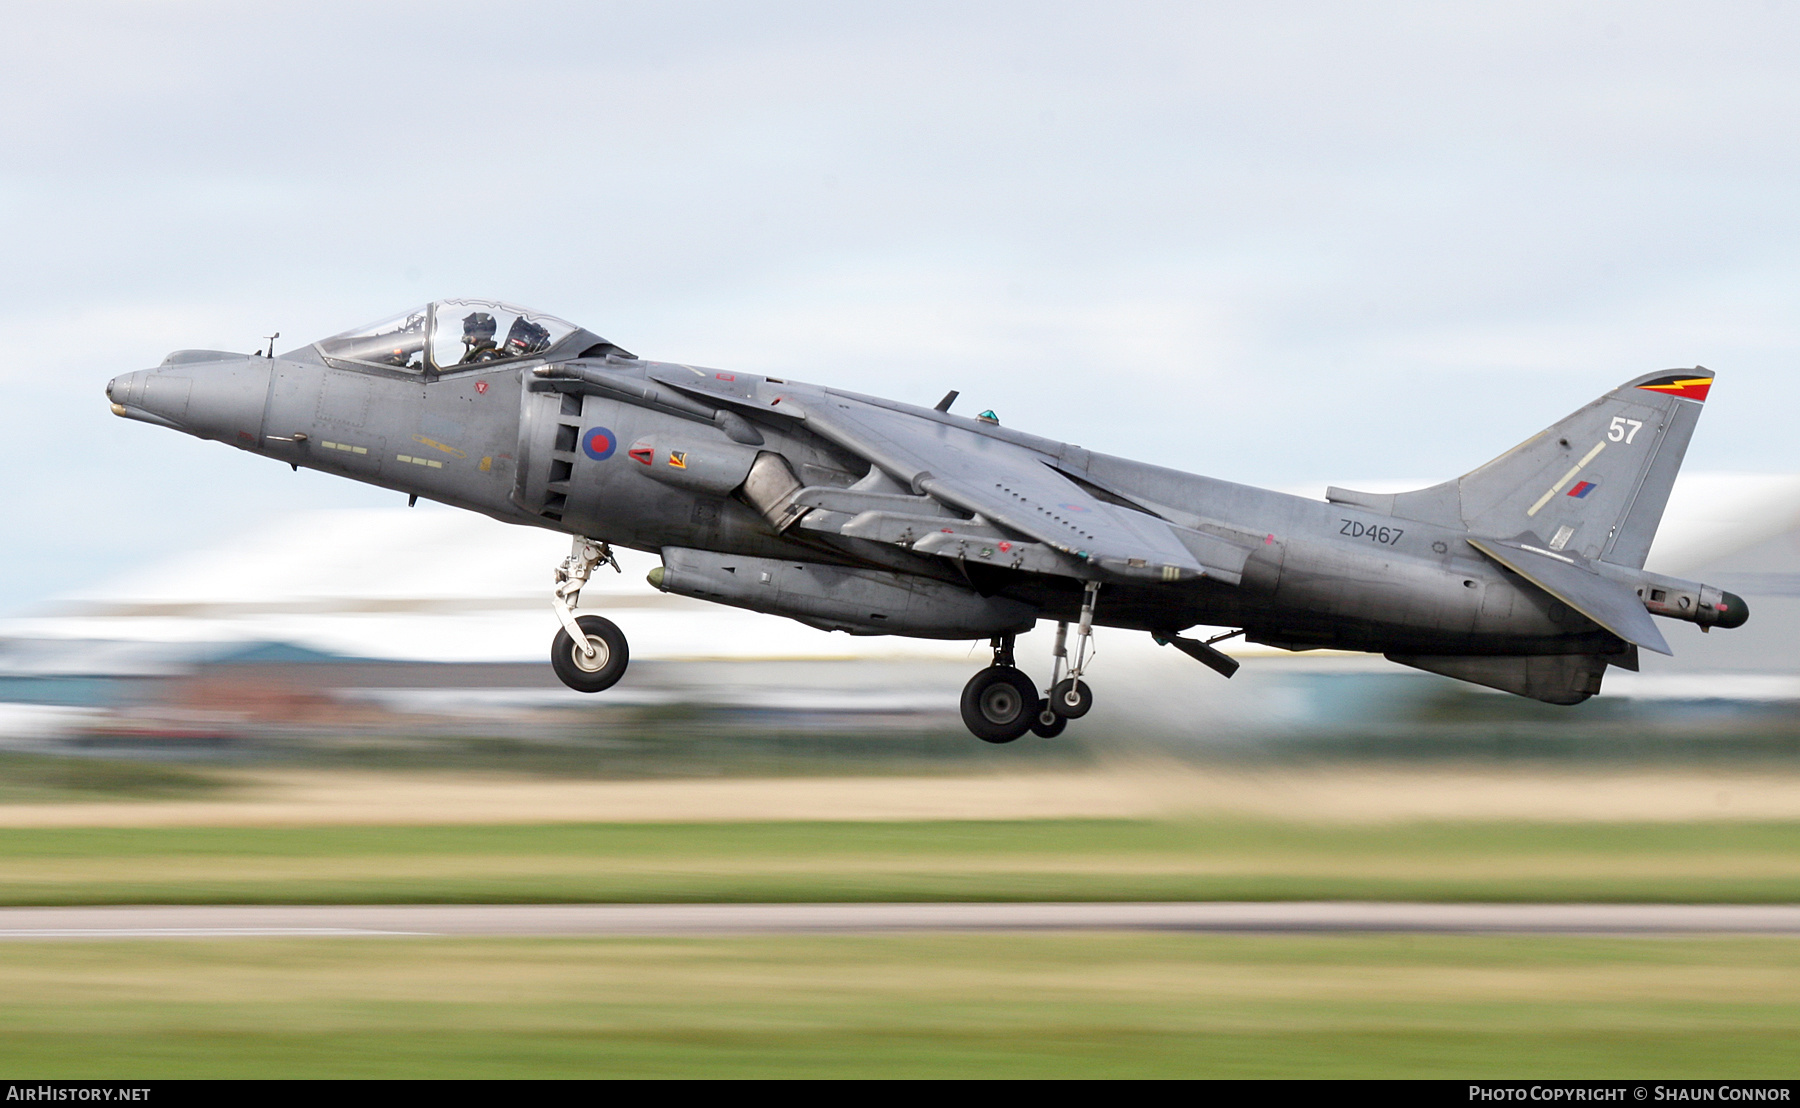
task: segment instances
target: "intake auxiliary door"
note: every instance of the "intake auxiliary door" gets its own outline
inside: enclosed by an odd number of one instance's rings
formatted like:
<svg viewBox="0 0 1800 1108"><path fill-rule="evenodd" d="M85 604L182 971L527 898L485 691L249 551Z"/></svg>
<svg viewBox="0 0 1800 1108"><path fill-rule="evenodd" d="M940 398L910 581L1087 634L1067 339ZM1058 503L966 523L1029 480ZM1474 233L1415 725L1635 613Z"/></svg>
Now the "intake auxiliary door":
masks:
<svg viewBox="0 0 1800 1108"><path fill-rule="evenodd" d="M516 506L560 524L566 511L577 458L582 448L584 396L571 392L537 391L527 387L521 391L521 412L517 474L511 498ZM611 444L592 444L604 453Z"/></svg>

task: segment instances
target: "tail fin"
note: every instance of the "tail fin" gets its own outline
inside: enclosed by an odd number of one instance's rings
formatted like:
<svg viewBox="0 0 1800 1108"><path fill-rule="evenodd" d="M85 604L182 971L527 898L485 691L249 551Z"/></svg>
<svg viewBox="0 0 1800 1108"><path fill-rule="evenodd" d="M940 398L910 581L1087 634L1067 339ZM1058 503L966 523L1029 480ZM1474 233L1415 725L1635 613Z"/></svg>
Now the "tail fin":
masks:
<svg viewBox="0 0 1800 1108"><path fill-rule="evenodd" d="M1698 368L1645 375L1618 387L1497 458L1458 479L1415 492L1379 497L1333 489L1330 499L1360 503L1403 517L1461 526L1478 535L1510 538L1529 532L1550 548L1641 569L1713 378L1712 371Z"/></svg>

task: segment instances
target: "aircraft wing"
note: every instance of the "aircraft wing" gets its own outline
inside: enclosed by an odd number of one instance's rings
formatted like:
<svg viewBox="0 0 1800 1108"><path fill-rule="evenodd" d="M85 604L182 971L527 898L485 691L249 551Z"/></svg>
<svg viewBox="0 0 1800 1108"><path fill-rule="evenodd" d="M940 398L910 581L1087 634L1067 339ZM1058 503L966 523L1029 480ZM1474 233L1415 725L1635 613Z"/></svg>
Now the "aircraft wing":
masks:
<svg viewBox="0 0 1800 1108"><path fill-rule="evenodd" d="M1070 576L1092 576L1088 566L1113 576L1168 581L1210 576L1237 584L1249 551L1208 534L1177 529L1165 519L1099 499L1051 467L1051 459L1030 448L972 430L822 390L797 389L757 408L802 421L810 431L871 463L914 491L1049 547L1038 557L1010 558L1011 565L1040 572L1058 572ZM1009 564L991 538L964 538L952 524L929 533L901 532L892 539L924 552L965 558L971 541L995 564ZM673 375L657 378L675 387L742 404L747 398L728 398L705 383Z"/></svg>
<svg viewBox="0 0 1800 1108"><path fill-rule="evenodd" d="M1504 541L1471 537L1466 540L1483 554L1520 575L1622 640L1669 656L1673 653L1640 599L1628 586L1603 577L1583 567L1577 558L1517 541Z"/></svg>
<svg viewBox="0 0 1800 1108"><path fill-rule="evenodd" d="M1038 452L967 429L910 416L830 394L805 405L805 423L811 431L872 462L924 495L1035 539L1070 557L1114 575L1172 581L1206 575L1206 567L1182 544L1165 520L1099 500L1051 468Z"/></svg>

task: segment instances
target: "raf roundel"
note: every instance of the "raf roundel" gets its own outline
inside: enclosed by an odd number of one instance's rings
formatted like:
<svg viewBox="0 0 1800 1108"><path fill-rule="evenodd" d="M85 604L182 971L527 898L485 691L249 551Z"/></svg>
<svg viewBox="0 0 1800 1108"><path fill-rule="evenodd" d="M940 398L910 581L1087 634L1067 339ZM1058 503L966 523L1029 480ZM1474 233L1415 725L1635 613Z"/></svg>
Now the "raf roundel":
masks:
<svg viewBox="0 0 1800 1108"><path fill-rule="evenodd" d="M600 461L610 458L616 450L617 438L610 429L598 426L589 429L583 436L582 447L585 454L593 460Z"/></svg>

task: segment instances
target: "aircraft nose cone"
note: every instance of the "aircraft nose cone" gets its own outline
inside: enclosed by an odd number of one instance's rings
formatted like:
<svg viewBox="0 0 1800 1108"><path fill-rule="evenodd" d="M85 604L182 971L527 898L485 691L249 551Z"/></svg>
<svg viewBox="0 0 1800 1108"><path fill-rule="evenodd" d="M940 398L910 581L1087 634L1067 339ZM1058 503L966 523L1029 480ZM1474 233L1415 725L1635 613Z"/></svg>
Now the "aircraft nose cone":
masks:
<svg viewBox="0 0 1800 1108"><path fill-rule="evenodd" d="M230 356L198 362L177 363L123 375L109 382L107 391L117 415L248 448L260 447L260 430L271 372L265 359Z"/></svg>
<svg viewBox="0 0 1800 1108"><path fill-rule="evenodd" d="M136 405L141 398L142 380L146 375L145 370L121 375L113 378L107 383L105 391L115 413L122 415L127 414L120 409Z"/></svg>
<svg viewBox="0 0 1800 1108"><path fill-rule="evenodd" d="M1743 626L1748 620L1748 605L1741 596L1730 592L1723 592L1721 600L1717 606L1720 614L1717 625L1729 629Z"/></svg>

